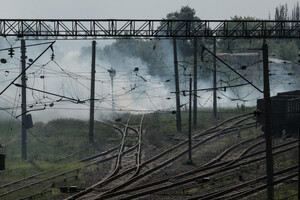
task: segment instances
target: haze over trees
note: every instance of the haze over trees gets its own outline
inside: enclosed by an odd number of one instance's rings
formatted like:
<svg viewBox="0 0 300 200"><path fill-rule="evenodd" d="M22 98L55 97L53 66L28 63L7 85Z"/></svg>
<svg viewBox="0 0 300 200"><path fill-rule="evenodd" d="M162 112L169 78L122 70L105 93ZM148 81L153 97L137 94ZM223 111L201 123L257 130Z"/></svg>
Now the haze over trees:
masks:
<svg viewBox="0 0 300 200"><path fill-rule="evenodd" d="M149 75L160 77L162 81L167 80L166 74L170 74L170 70L173 71L173 44L171 39L133 39L129 38L127 39L117 39L111 44L97 50L99 57L111 65L117 67L124 67L124 60L129 58L138 59L147 66ZM291 61L296 64L298 58L298 54L300 47L300 41L287 39L267 40L269 47L269 56L278 59ZM261 49L262 39L234 39L226 38L217 40L217 53L227 53L254 52L248 49ZM192 73L194 48L193 38L183 40L177 39L178 59L181 63L180 66L181 73L187 74ZM212 57L206 53L201 52L201 48L200 44L204 44L208 48L212 49L213 39L202 38L198 38L198 57L199 65L204 67L200 70L198 70L198 78L205 80L212 76L211 75ZM287 4L277 6L270 20L300 20L300 12L299 3L297 3L290 11ZM165 19L178 20L201 20L196 14L196 10L188 6L183 6L181 9L167 14ZM231 20L256 20L256 17L246 16L233 16ZM90 51L87 47L84 52ZM133 69L139 66L132 66ZM160 67L160 71L156 69Z"/></svg>

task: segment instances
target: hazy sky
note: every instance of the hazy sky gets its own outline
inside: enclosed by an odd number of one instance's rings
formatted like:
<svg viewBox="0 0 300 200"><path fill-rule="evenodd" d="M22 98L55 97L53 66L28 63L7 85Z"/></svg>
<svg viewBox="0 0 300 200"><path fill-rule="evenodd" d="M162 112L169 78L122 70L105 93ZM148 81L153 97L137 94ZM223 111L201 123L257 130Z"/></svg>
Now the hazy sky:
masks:
<svg viewBox="0 0 300 200"><path fill-rule="evenodd" d="M196 15L202 19L229 19L234 16L249 16L264 19L268 19L270 13L273 19L276 6L287 3L290 11L297 2L296 0L193 0L111 0L107 1L99 0L0 0L0 19L20 19L24 18L31 19L71 19L75 18L80 19L89 19L93 18L98 19L160 19L166 17L167 14L178 10L183 6L188 5L196 10ZM126 58L126 62L121 65L122 69L118 69L117 75L126 79L126 80L116 77L115 87L117 91L115 91L117 104L125 108L144 109L156 109L161 106L161 109L168 109L175 105L174 98L169 101L165 97L170 97L169 88L159 82L147 82L148 86L143 82L138 84L133 81L141 81L139 77L132 75L133 77L120 73L120 70L129 70L132 74L132 68L137 66L141 69L147 69L147 64L138 59ZM91 59L88 57L83 59L80 55L80 49L83 47L91 47L91 41L57 41L54 47L56 56L56 60L62 68L68 71L84 73L89 75ZM85 95L83 99L87 99L89 95L89 82L85 81L85 87L81 88L82 85L67 76L58 77L47 74L45 79L39 79L39 76L32 73L27 83L34 88L44 89L53 93L61 94L75 98L79 95ZM34 121L42 120L45 121L59 117L69 117L82 118L87 119L89 114L87 105L61 104L55 102L55 106L52 108L47 107L46 111L32 112ZM1 65L0 74L1 83L0 90L18 73L19 63L18 59L20 55L17 51L15 58L9 60L9 65ZM110 79L106 70L97 66L98 78L105 81L96 83L96 87L100 97L104 96L110 99ZM17 97L16 87L11 87L0 99L0 107L11 106L12 102L17 102L12 98ZM211 93L206 93L202 95L201 106L207 106L211 105ZM7 48L11 44L19 45L19 41L14 41L16 38L7 38L7 42L3 39L0 48ZM139 93L128 93L135 84L141 87L140 90L150 91L142 97ZM28 50L28 58L35 58L44 47L39 50ZM38 99L42 102L32 109L43 107L45 102L51 100L42 98L42 94L38 93ZM60 71L59 67L52 62L44 68L52 70ZM112 40L97 40L97 47L112 43ZM110 68L110 63L106 63L99 57L96 63L104 66L104 68ZM44 55L39 61L40 66L50 59L50 52L49 55ZM100 107L111 109L111 103L106 105L104 102L96 104ZM172 69L173 63L171 55L171 61L164 61L166 66ZM146 73L140 75L154 81L155 79ZM0 58L8 58L7 52L1 52ZM41 68L37 68L39 75L45 73ZM211 87L210 80L207 86L201 83L201 87ZM28 98L30 97L29 101L36 102L29 93ZM86 110L72 110L76 107L84 108ZM124 97L124 86L125 88L129 96ZM227 100L227 98L221 102L224 106ZM67 106L71 106L73 109L65 110ZM100 111L96 116L104 115ZM9 69L9 75L4 71ZM119 100L117 95L123 95ZM15 66L15 71L10 68ZM152 89L157 86L158 90ZM172 50L172 45L168 49ZM17 110L17 115L21 112Z"/></svg>
<svg viewBox="0 0 300 200"><path fill-rule="evenodd" d="M141 19L145 18L154 19L159 19L165 17L167 13L179 10L181 6L188 5L196 10L196 14L202 19L231 19L229 18L236 15L241 16L250 16L267 20L270 12L272 18L274 15L274 11L276 6L287 3L290 9L296 4L297 0L1 0L0 13L1 13L0 18L83 18L96 18L100 19L115 18L126 18Z"/></svg>

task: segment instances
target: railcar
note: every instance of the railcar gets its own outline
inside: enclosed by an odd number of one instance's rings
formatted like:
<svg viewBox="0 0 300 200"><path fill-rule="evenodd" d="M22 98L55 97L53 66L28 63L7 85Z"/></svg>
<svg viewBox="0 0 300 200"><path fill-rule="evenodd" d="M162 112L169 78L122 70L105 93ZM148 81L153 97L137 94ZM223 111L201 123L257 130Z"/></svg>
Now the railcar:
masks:
<svg viewBox="0 0 300 200"><path fill-rule="evenodd" d="M5 154L3 152L3 148L0 144L0 171L3 170L5 170Z"/></svg>
<svg viewBox="0 0 300 200"><path fill-rule="evenodd" d="M291 91L279 93L275 96L271 97L271 125L274 136L282 136L282 134L286 134L287 136L296 135L299 133L300 125L300 90ZM257 115L257 122L262 125L262 130L264 130L265 116L264 109L265 105L264 99L257 99L257 108L259 115Z"/></svg>

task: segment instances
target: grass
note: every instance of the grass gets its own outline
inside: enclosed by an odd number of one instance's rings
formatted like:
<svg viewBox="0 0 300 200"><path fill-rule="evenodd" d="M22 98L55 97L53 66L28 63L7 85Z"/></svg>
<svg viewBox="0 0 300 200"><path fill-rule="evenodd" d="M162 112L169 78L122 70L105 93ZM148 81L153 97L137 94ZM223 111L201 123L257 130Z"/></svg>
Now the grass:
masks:
<svg viewBox="0 0 300 200"><path fill-rule="evenodd" d="M297 183L285 183L274 187L274 199L277 200L287 199L290 200L297 200L297 194L298 192ZM267 192L265 191L263 191L252 197L251 197L247 199L254 200L263 200L267 199Z"/></svg>
<svg viewBox="0 0 300 200"><path fill-rule="evenodd" d="M188 160L184 162L184 164L189 165L195 166L195 162L194 164L193 160Z"/></svg>
<svg viewBox="0 0 300 200"><path fill-rule="evenodd" d="M0 172L0 185L12 182L32 175L38 173L61 167L64 167L46 175L48 176L41 176L40 180L50 176L83 166L83 163L78 163L67 166L65 166L66 164L87 156L101 150L107 149L117 143L110 140L118 141L119 135L113 131L108 127L98 123L95 124L95 145L91 146L88 145L88 123L84 121L69 119L58 119L45 124L40 122L34 124L34 128L29 130L27 136L27 141L28 153L26 161L21 161L21 144L20 140L7 145L4 149L6 156L6 170ZM1 141L8 141L15 138L19 138L21 130L18 124L16 124L9 129L10 123L3 121L0 124L0 135ZM81 186L83 186L86 181L84 177L93 169L84 169L80 171L81 180L74 180L74 172L70 174L71 178L67 175L53 180L56 184L56 188L60 185L59 183L71 185L74 184ZM28 188L19 192L7 196L7 199L15 199L33 194L43 190L48 185L52 182L48 181L44 184L36 185L32 188ZM57 162L52 162L58 159L75 152L79 152L68 159ZM48 194L44 196L40 199L49 199L47 196L53 197L53 194ZM0 189L0 193L6 193L9 189ZM64 183L66 176L68 181ZM54 194L57 188L53 189ZM8 135L7 130L11 133Z"/></svg>
<svg viewBox="0 0 300 200"><path fill-rule="evenodd" d="M28 133L27 141L28 149L28 161L21 161L21 149L20 145L21 141L15 139L20 139L21 128L18 123L13 123L13 127L9 121L0 121L0 142L13 140L17 140L9 144L5 147L6 161L6 171L0 173L0 185L26 177L30 175L63 166L68 163L72 162L98 151L103 151L119 143L121 138L120 134L109 127L100 123L95 122L95 145L87 147L88 143L88 122L74 119L59 119L45 123L39 122L34 124L34 126ZM157 152L172 146L179 141L173 141L168 138L173 137L186 138L188 129L188 111L182 111L182 133L177 133L176 126L175 115L168 113L152 113L145 115L143 128L144 132L143 139L143 146L147 148L150 145L154 146ZM37 199L51 199L60 194L59 186L67 186L76 185L83 188L86 186L86 181L93 171L97 170L97 166L92 166L88 168L80 170L79 179L75 179L76 172L70 174L45 183L37 186L33 188L29 188L18 193L12 195L7 199L15 199L39 192L54 182L56 187L50 188L52 192L47 194ZM227 118L240 114L253 112L254 108L239 109L235 108L226 109L220 108L217 122L213 117L212 109L198 109L198 124L197 129L193 128L193 133L199 132L206 129ZM259 133L251 129L243 132L241 137L250 137ZM55 172L58 173L84 165L81 163L77 163L64 168ZM141 117L140 115L133 115L130 124L133 125L139 124ZM79 152L69 158L58 162L52 162L58 159L75 152ZM132 146L137 139L133 137L126 142L127 147ZM128 113L121 116L123 124L127 121ZM100 164L100 170L106 169L110 165ZM287 161L280 161L287 163L279 164L284 166L288 165ZM236 142L237 140L235 135L232 141ZM188 161L185 164L195 164ZM193 160L197 165L197 159ZM0 189L0 193L6 192ZM191 193L196 192L192 190Z"/></svg>

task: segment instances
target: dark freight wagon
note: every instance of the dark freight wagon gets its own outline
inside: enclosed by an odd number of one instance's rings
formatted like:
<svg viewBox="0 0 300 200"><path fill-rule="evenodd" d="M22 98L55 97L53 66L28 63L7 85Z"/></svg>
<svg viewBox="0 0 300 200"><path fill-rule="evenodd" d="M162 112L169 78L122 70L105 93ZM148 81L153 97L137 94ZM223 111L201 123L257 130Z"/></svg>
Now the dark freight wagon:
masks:
<svg viewBox="0 0 300 200"><path fill-rule="evenodd" d="M0 171L3 170L5 170L5 155L6 154L2 153L3 151L3 149L0 144Z"/></svg>
<svg viewBox="0 0 300 200"><path fill-rule="evenodd" d="M280 93L275 96L271 97L271 123L273 134L277 136L282 136L283 133L286 133L288 135L297 134L300 127L300 90L293 91ZM257 116L257 122L262 125L262 129L264 130L264 115L265 117L264 108L264 99L257 99L257 109L262 113Z"/></svg>

